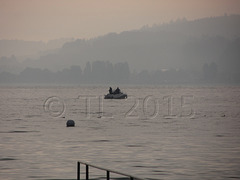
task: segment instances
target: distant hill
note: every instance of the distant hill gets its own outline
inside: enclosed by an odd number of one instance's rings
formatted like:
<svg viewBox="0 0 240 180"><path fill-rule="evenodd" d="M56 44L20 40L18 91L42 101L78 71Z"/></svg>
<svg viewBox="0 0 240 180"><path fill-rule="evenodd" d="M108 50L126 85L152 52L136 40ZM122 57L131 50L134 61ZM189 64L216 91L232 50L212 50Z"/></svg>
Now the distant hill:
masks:
<svg viewBox="0 0 240 180"><path fill-rule="evenodd" d="M72 38L61 38L63 39L50 40L50 41L46 43L41 41L34 41L14 40L0 40L0 57L6 56L4 57L9 57L13 55L18 58L19 61L23 60L23 58L27 58L40 57L41 53L44 54L49 53L54 50L62 47L63 44L70 41L74 41L73 40Z"/></svg>
<svg viewBox="0 0 240 180"><path fill-rule="evenodd" d="M8 57L12 56L12 55L20 57L27 57L27 56L31 57L36 55L37 53L41 51L45 51L47 48L45 43L43 42L26 41L20 40L0 40L0 57L4 57L2 56Z"/></svg>
<svg viewBox="0 0 240 180"><path fill-rule="evenodd" d="M132 31L128 31L117 34L115 33L111 33L94 39L84 40L79 39L73 42L65 43L58 53L51 54L47 54L35 61L27 61L25 65L26 66L45 68L55 71L74 65L84 66L88 61L92 62L97 60L114 62L128 62L131 69L139 70L146 69L181 68L197 70L201 68L204 63L209 62L217 62L222 54L233 42L238 37L240 37L240 15L232 15L230 16L226 16L206 18L192 21L183 20L179 20L167 24L157 25L150 27L146 26L138 30Z"/></svg>
<svg viewBox="0 0 240 180"><path fill-rule="evenodd" d="M111 33L89 40L80 39L70 42L65 43L58 51L50 52L45 52L42 56L35 60L29 59L21 63L21 67L45 68L56 72L65 68L69 68L73 65L77 65L83 68L87 62L102 61L108 61L112 63L124 62L128 62L131 71L140 71L145 69L151 71L161 69L182 69L198 73L202 70L203 65L207 63L209 64L213 62L217 64L219 69L223 69L229 62L233 64L235 72L238 67L234 66L239 64L239 51L230 49L239 49L238 44L236 41L240 36L240 15L225 16L206 18L190 21L184 19L159 25L154 25L151 27L145 26L138 30L122 32L123 33ZM44 43L35 44L39 49L44 48ZM26 43L26 49L31 51L31 43ZM226 71L231 71L231 65L229 65ZM232 52L231 56L227 55ZM0 67L2 62L0 61ZM6 59L5 64L6 67Z"/></svg>
<svg viewBox="0 0 240 180"><path fill-rule="evenodd" d="M151 27L145 26L140 30L145 31L155 32L162 31L173 32L186 35L188 36L197 37L201 37L206 36L210 37L215 36L220 36L229 39L233 39L237 37L240 37L240 15L224 15L226 16L214 17L209 17L196 20L192 21L188 21L185 19L179 19L174 22L167 23L159 25L155 25Z"/></svg>

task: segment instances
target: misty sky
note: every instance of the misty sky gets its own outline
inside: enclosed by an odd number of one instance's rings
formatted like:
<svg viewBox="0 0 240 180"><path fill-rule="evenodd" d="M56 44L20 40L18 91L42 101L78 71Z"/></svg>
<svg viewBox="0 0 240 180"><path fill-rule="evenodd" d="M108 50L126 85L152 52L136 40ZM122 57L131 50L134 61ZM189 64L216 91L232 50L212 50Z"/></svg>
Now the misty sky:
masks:
<svg viewBox="0 0 240 180"><path fill-rule="evenodd" d="M40 40L45 41L53 39L69 37L80 38L91 38L111 32L119 32L129 30L138 29L144 25L151 25L155 23L157 24L185 17L189 20L205 17L214 16L220 16L226 14L240 14L240 0L234 0L166 0L95 0L46 0L42 1L38 0L0 0L0 39Z"/></svg>

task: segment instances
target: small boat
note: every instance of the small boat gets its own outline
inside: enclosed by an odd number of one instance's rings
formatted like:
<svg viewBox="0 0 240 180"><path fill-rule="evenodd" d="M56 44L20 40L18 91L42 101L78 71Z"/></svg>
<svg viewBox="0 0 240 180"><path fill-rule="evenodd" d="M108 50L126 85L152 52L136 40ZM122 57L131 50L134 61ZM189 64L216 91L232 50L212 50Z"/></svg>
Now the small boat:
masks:
<svg viewBox="0 0 240 180"><path fill-rule="evenodd" d="M117 94L108 94L104 96L104 99L126 99L127 98L127 94L121 92Z"/></svg>

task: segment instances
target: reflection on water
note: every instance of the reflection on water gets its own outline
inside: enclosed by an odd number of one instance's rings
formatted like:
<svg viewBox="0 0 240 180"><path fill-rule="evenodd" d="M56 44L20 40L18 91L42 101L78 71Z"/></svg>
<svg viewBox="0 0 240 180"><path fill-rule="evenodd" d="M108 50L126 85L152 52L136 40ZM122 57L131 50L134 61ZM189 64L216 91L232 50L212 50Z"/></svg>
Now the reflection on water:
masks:
<svg viewBox="0 0 240 180"><path fill-rule="evenodd" d="M128 100L103 100L102 98L108 89L104 87L16 87L0 87L0 179L76 179L76 161L81 160L107 168L149 179L240 179L240 87L122 87L128 94ZM92 179L104 179L105 173L90 169ZM76 126L72 128L66 128L67 119L74 119ZM53 101L46 106L46 100L50 97L58 97L62 102ZM188 98L183 100L183 96Z"/></svg>

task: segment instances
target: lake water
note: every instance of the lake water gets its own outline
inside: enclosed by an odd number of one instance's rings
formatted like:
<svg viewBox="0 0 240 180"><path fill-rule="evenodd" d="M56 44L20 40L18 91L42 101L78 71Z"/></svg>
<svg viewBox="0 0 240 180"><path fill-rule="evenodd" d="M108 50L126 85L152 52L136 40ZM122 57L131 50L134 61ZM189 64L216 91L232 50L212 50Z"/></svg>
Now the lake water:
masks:
<svg viewBox="0 0 240 180"><path fill-rule="evenodd" d="M146 179L184 179L240 179L240 87L208 86L150 86L146 87L136 86L129 86L121 87L128 95L128 99L122 100L103 100L103 95L107 93L109 87L99 86L67 87L63 86L55 87L0 87L0 179L8 180L23 179L76 179L76 164L78 160L85 161L103 167L134 175ZM90 169L91 177L104 176L105 172ZM66 127L67 119L74 119L76 127Z"/></svg>

